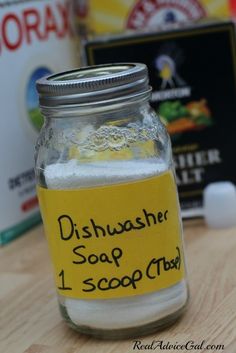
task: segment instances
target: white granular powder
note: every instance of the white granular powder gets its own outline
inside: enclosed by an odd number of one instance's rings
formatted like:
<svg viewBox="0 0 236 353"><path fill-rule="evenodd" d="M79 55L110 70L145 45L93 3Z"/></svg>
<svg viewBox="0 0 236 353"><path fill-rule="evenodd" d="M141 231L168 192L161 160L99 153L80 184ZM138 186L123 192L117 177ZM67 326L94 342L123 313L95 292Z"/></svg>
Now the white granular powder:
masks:
<svg viewBox="0 0 236 353"><path fill-rule="evenodd" d="M173 313L182 308L187 300L187 286L185 280L169 288L160 290L156 292L143 295L116 299L94 300L88 300L65 298L64 305L71 320L76 325L104 329L119 329L144 325L156 321ZM72 189L112 184L134 180L142 179L159 174L167 170L167 165L154 158L147 160L102 162L90 163L80 163L76 160L72 160L66 163L59 163L47 166L45 170L45 178L48 189Z"/></svg>
<svg viewBox="0 0 236 353"><path fill-rule="evenodd" d="M118 161L108 162L87 163L79 164L77 160L71 160L66 163L60 163L47 166L45 170L45 176L47 187L50 189L69 189L94 186L98 186L111 184L146 178L161 173L167 169L166 164L158 162L157 164L156 159L150 159L149 162L139 161L132 161L122 162Z"/></svg>

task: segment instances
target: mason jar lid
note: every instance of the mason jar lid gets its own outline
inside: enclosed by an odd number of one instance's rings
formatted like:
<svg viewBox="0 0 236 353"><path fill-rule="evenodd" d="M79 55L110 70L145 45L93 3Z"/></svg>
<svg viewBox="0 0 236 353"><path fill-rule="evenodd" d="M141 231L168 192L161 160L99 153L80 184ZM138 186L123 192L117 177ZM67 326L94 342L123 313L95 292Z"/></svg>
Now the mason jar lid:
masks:
<svg viewBox="0 0 236 353"><path fill-rule="evenodd" d="M103 102L118 101L128 97L131 98L141 95L150 91L148 76L148 71L146 65L139 63L118 63L86 67L51 75L44 77L37 81L36 85L39 96L40 107L53 107L71 105L78 105L97 104Z"/></svg>

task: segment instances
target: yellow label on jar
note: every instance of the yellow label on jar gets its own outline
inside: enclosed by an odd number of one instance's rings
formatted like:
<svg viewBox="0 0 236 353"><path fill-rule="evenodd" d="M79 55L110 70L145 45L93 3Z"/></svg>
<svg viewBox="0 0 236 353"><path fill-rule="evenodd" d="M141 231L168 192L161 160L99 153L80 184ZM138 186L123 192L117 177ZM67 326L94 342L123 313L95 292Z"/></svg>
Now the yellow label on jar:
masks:
<svg viewBox="0 0 236 353"><path fill-rule="evenodd" d="M179 216L178 202L174 178L172 172L166 172L160 175L137 181L127 183L73 190L52 190L38 187L38 193L45 229L54 266L56 286L60 295L68 297L87 299L103 299L123 297L138 295L156 291L174 285L184 277L184 264L181 235L182 231Z"/></svg>

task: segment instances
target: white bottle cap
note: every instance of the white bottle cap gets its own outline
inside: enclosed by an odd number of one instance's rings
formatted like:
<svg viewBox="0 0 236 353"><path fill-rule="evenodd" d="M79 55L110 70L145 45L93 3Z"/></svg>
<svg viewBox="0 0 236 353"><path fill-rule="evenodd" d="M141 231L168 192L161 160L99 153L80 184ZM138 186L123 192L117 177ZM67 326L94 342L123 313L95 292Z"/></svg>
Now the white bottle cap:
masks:
<svg viewBox="0 0 236 353"><path fill-rule="evenodd" d="M212 227L217 228L231 227L236 225L236 189L233 183L226 181L221 182L215 182L210 184L204 189L203 196L203 203L205 220L208 226Z"/></svg>

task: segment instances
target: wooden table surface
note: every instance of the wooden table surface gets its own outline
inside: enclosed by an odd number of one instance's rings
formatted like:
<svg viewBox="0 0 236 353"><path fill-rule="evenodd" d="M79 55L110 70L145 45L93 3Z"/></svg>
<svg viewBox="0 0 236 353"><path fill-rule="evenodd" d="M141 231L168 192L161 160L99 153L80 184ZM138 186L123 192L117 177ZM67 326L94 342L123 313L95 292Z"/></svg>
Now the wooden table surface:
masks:
<svg viewBox="0 0 236 353"><path fill-rule="evenodd" d="M220 230L207 229L203 224L185 224L185 240L188 264L191 297L187 311L180 321L169 328L150 336L141 339L143 345L151 345L153 340L161 341L165 344L185 344L192 339L198 345L205 339L204 345L224 345L224 350L213 347L209 350L203 349L181 350L167 349L140 349L134 348L134 340L116 341L101 341L76 333L63 322L58 311L50 261L42 227L39 226L0 250L0 353L106 353L151 352L219 352L236 353L236 228Z"/></svg>

